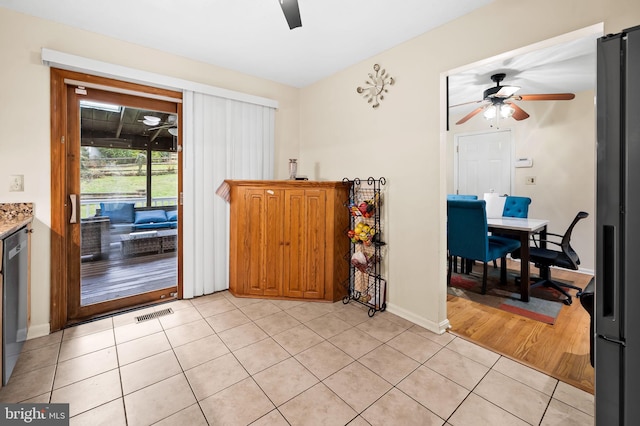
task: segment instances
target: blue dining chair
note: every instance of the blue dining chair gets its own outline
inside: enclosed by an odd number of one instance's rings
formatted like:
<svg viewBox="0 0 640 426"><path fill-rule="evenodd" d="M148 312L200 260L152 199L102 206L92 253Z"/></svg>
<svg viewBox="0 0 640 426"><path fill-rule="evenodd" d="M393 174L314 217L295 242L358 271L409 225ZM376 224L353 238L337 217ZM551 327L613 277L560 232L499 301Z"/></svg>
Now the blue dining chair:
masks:
<svg viewBox="0 0 640 426"><path fill-rule="evenodd" d="M478 195L458 194L447 194L447 200L478 200ZM461 273L470 272L471 268L469 265L469 262L464 259L461 259ZM454 267L454 271L457 272L458 270L458 260L457 256L454 256L453 261Z"/></svg>
<svg viewBox="0 0 640 426"><path fill-rule="evenodd" d="M476 200L478 199L477 195L454 194L447 194L447 200Z"/></svg>
<svg viewBox="0 0 640 426"><path fill-rule="evenodd" d="M486 294L487 278L487 262L501 258L501 283L506 284L506 255L520 247L520 242L512 239L488 235L488 229L486 211L486 202L482 200L447 200L447 232L449 257L448 262L447 284L450 285L452 268L452 257L457 256L471 260L483 262L482 294Z"/></svg>
<svg viewBox="0 0 640 426"><path fill-rule="evenodd" d="M507 196L505 202L502 216L505 217L528 218L528 210L531 200L529 197L513 196Z"/></svg>
<svg viewBox="0 0 640 426"><path fill-rule="evenodd" d="M506 196L502 217L527 218L528 216L528 209L531 202L531 198L527 197L517 196ZM516 239L519 238L512 235L502 234L499 232L493 232L493 236L494 235L506 238ZM494 259L493 266L497 267L496 261Z"/></svg>

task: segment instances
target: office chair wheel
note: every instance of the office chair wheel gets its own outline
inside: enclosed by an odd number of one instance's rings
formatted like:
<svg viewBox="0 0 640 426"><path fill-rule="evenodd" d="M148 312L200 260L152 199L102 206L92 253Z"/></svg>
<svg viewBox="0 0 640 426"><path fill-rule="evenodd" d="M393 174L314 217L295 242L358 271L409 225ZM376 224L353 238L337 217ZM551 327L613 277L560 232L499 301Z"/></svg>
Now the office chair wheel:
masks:
<svg viewBox="0 0 640 426"><path fill-rule="evenodd" d="M563 303L566 305L570 306L572 303L572 299L573 298L569 297L565 299L564 298Z"/></svg>

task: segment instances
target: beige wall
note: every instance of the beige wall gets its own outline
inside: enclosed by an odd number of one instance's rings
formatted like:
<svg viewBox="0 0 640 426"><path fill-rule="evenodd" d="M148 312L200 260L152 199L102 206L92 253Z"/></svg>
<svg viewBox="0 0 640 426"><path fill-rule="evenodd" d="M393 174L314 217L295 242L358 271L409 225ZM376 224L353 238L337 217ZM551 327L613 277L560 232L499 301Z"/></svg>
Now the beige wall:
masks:
<svg viewBox="0 0 640 426"><path fill-rule="evenodd" d="M534 2L511 0L496 0L492 4L340 72L304 89L299 90L149 49L0 9L0 52L3 56L0 78L2 141L0 145L0 201L32 201L37 204L33 253L33 325L44 328L49 318L49 108L49 70L39 62L40 48L45 47L117 64L182 78L278 100L281 104L276 117L276 178L286 178L287 158L300 158L299 173L323 180L347 177L383 176L387 178L384 225L384 237L388 244L384 265L389 284L389 310L437 331L446 326L445 198L447 173L446 136L443 127L441 75L452 69L603 21L608 34L640 23L640 3L634 0L541 0ZM354 90L364 82L374 63L382 64L396 80L379 109L373 110ZM25 174L25 193L9 193L7 182L10 174ZM378 25L380 31L385 31L385 22Z"/></svg>
<svg viewBox="0 0 640 426"><path fill-rule="evenodd" d="M582 269L586 272L593 272L595 265L594 251L595 237L595 118L594 91L578 92L574 100L558 102L521 102L521 106L532 116L528 119L518 122L514 120L501 121L501 129L510 129L515 147L515 158L531 158L534 165L530 168L516 168L512 195L526 196L532 199L529 213L530 217L550 219L549 231L562 235L579 210L586 211L591 215L579 224L572 235L572 245L580 256ZM457 134L494 131L480 114L459 127L454 124L447 136L447 193L453 193L453 181L454 141ZM535 176L537 185L525 185L526 176ZM451 117L451 124L462 118L461 114Z"/></svg>
<svg viewBox="0 0 640 426"><path fill-rule="evenodd" d="M43 47L102 61L273 99L279 102L275 125L275 178L288 178L288 159L298 157L299 119L299 90L294 88L189 60L176 56L24 15L0 8L0 54L3 58L0 70L0 89L2 105L0 112L0 124L3 134L0 143L0 201L5 202L34 202L36 214L32 242L32 324L29 336L47 333L49 321L50 269L50 155L49 68L41 64L40 52ZM24 174L25 192L8 192L8 175Z"/></svg>
<svg viewBox="0 0 640 426"><path fill-rule="evenodd" d="M300 99L301 169L316 179L336 179L345 176L383 176L387 178L384 240L389 244L385 265L389 291L389 310L435 330L446 326L446 267L445 204L447 165L441 77L447 71L601 22L607 34L640 24L640 3L635 0L541 0L536 2L497 0L490 5L349 68L302 90ZM386 68L396 80L379 109L373 110L354 90L362 84L375 62ZM541 183L553 178L549 174L552 164L541 162L537 177ZM538 138L526 141L524 145L534 159L541 157L534 145ZM592 150L593 133L587 131L586 149ZM545 194L535 194L540 200ZM585 169L592 168L592 164L586 164ZM586 201L584 208L592 208ZM573 208L583 205L580 201Z"/></svg>

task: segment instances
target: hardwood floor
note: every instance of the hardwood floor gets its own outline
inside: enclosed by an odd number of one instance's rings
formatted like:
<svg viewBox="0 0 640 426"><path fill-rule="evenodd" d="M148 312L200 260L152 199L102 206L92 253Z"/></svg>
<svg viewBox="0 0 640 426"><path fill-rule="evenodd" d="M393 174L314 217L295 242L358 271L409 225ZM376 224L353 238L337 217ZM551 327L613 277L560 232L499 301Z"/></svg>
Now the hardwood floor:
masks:
<svg viewBox="0 0 640 426"><path fill-rule="evenodd" d="M594 370L590 363L590 346L589 339L590 317L577 298L573 298L573 303L569 306L563 305L555 324L550 325L454 296L449 295L447 303L448 317L452 327L450 332L522 363L571 385L593 394L594 390ZM552 277L574 281L577 286L584 288L593 276L574 272L553 269ZM509 262L508 269L519 270L519 263Z"/></svg>
<svg viewBox="0 0 640 426"><path fill-rule="evenodd" d="M104 301L170 287L177 285L177 252L172 252L131 257L121 257L113 256L106 260L83 262L81 266L82 278L81 300L83 306Z"/></svg>

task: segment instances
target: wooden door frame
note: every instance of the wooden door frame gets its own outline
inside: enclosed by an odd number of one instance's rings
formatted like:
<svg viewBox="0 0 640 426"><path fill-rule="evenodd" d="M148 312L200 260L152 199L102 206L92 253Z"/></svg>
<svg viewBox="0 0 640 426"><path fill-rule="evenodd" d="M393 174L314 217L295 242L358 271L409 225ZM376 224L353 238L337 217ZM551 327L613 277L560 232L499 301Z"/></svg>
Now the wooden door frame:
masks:
<svg viewBox="0 0 640 426"><path fill-rule="evenodd" d="M83 82L89 85L101 86L101 90L113 89L113 91L157 97L182 99L182 93L165 89L158 88L70 71L52 68L50 69L51 135L51 238L50 247L51 251L50 288L50 331L58 331L68 324L68 292L69 286L67 273L70 260L67 255L68 218L70 214L70 208L67 201L67 183L66 170L68 165L66 148L68 116L67 118L67 84L64 79ZM182 277L183 279L182 264L183 243L182 238L182 220L178 220L178 269L177 298L181 300L183 292ZM182 194L183 188L182 173L178 173L178 194ZM177 102L178 123L182 123L182 104ZM182 204L179 195L178 204L179 219L183 217ZM182 165L182 150L178 148L178 162ZM178 146L182 147L182 132L178 133Z"/></svg>

